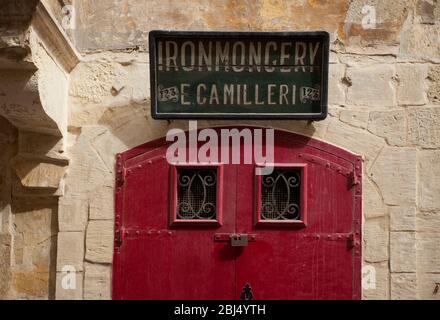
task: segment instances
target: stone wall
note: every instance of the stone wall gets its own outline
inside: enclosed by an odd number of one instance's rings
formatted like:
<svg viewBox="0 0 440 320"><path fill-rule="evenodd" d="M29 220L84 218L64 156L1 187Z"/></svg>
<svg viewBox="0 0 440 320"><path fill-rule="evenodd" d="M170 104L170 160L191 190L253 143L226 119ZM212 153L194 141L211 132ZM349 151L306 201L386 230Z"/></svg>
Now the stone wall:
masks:
<svg viewBox="0 0 440 320"><path fill-rule="evenodd" d="M4 118L0 116L0 247L0 299L45 299L54 298L55 288L56 235L58 230L57 223L57 199L52 197L48 198L35 196L21 196L14 192L21 184L15 172L13 164L17 158L23 138L21 133Z"/></svg>
<svg viewBox="0 0 440 320"><path fill-rule="evenodd" d="M68 264L76 266L79 287L76 291L57 290L57 298L111 299L111 274L114 208L113 197L115 154L163 136L171 127L187 128L186 121L157 121L151 119L150 108L147 38L150 29L215 30L326 30L331 33L330 100L330 116L323 122L263 121L246 123L292 131L326 141L364 156L365 163L364 184L364 265L376 268L376 289L363 290L364 299L394 299L415 298L440 299L440 295L433 295L435 284L439 283L440 249L440 203L438 199L440 192L440 33L440 5L435 1L344 1L300 0L292 1L270 0L248 1L124 1L76 1L77 15L80 23L73 40L78 48L87 53L71 74L69 94L70 99L69 138L68 153L72 160L65 182L67 187L59 211L58 258L59 280L64 276L59 267ZM376 11L376 26L372 29L363 29L363 5L371 5ZM235 123L230 121L199 121L199 127L213 126Z"/></svg>
<svg viewBox="0 0 440 320"><path fill-rule="evenodd" d="M154 121L150 116L149 65L146 43L150 29L283 31L304 30L327 30L331 35L330 98L330 116L323 122L281 121L239 122L282 129L321 139L364 156L364 265L375 267L377 280L375 289L364 289L364 299L396 299L415 298L440 299L440 294L433 294L436 283L440 283L440 200L440 64L440 4L435 1L410 0L376 1L349 0L333 1L316 0L202 1L80 1L76 3L79 26L74 33L74 42L85 54L83 61L73 70L70 79L70 106L68 155L72 160L65 180L66 194L61 200L59 213L58 256L58 284L64 275L61 271L62 265L74 265L77 272L77 290L65 291L58 286L57 298L110 299L114 208L113 198L115 154L165 135L171 127L187 128L186 121ZM368 4L376 10L376 26L372 29L362 28L362 8ZM231 121L199 121L199 127L213 126L238 123Z"/></svg>
<svg viewBox="0 0 440 320"><path fill-rule="evenodd" d="M0 116L0 201L0 270L3 270L0 273L0 299L4 299L9 297L9 291L11 279L10 266L12 253L11 218L11 205L12 201L11 186L11 174L10 163L16 152L17 136L16 129L4 118Z"/></svg>
<svg viewBox="0 0 440 320"><path fill-rule="evenodd" d="M58 220L58 199L64 192L63 178L69 161L64 155L64 138L67 134L67 106L68 74L80 59L52 14L57 12L63 1L38 1L18 0L16 1L1 1L0 26L0 268L0 298L21 299L50 299L55 298Z"/></svg>
<svg viewBox="0 0 440 320"><path fill-rule="evenodd" d="M440 116L440 3L434 0L293 0L219 0L207 1L75 0L77 29L69 31L72 41L83 53L82 61L77 66L74 57L63 61L65 51L48 50L58 43L48 43L48 36L31 35L30 40L35 60L32 67L9 75L0 67L3 84L9 84L8 78L23 75L22 81L39 84L25 97L36 97L42 111L27 121L13 108L7 108L13 89L0 91L0 107L19 130L0 117L0 268L7 271L0 274L0 298L110 299L113 242L115 154L163 136L172 128L188 128L185 121L159 121L151 119L149 89L148 32L153 29L277 31L326 30L331 36L329 118L322 122L290 121L199 121L199 127L233 124L267 126L294 132L329 142L363 156L365 161L363 204L364 225L363 244L363 261L365 266L374 266L376 273L376 289L363 289L364 299L398 299L415 298L440 299L440 294L433 294L440 277ZM25 127L33 121L44 119L43 115L52 119L54 132ZM71 2L46 0L47 7L58 22L63 20L58 8ZM75 290L65 290L62 285L67 275L66 268L75 272ZM375 9L375 26L362 24L366 11ZM11 37L2 37L0 57L8 56ZM21 51L26 56L30 50L19 40ZM66 98L69 106L68 120L65 115ZM28 80L26 73L36 74ZM33 106L28 102L19 102L25 106ZM52 122L40 121L46 126Z"/></svg>

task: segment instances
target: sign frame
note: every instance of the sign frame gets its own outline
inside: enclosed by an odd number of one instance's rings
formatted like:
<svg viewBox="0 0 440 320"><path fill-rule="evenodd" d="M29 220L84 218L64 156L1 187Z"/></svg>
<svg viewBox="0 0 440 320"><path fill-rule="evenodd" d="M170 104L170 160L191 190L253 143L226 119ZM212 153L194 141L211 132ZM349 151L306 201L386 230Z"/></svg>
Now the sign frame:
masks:
<svg viewBox="0 0 440 320"><path fill-rule="evenodd" d="M320 121L326 119L328 114L328 89L329 67L330 37L328 32L324 31L274 32L252 32L230 31L183 31L161 30L151 30L149 34L150 91L151 93L151 114L153 119L162 120L182 119L189 120L201 119L222 120L232 119L237 120L309 120ZM196 40L217 38L218 39L240 39L240 37L244 37L248 39L254 38L260 40L267 38L283 40L291 37L314 38L321 41L323 44L322 54L321 87L321 113L251 113L163 113L158 112L157 75L158 75L156 51L156 40L161 37L172 38L192 37Z"/></svg>

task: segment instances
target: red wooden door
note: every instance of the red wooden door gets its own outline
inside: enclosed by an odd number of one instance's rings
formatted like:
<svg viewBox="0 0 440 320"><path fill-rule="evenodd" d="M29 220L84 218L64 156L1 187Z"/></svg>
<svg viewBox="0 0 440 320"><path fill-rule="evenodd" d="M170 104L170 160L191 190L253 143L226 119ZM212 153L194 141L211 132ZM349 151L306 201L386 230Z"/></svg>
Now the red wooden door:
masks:
<svg viewBox="0 0 440 320"><path fill-rule="evenodd" d="M360 299L360 243L361 187L356 178L361 171L361 158L329 145L292 134L276 132L274 172L268 176L256 176L258 168L255 164L243 165L218 165L170 166L165 158L167 142L156 141L119 155L116 200L116 225L113 292L114 299L241 299L245 291L256 299ZM248 240L247 245L236 247L231 246L230 235L241 235ZM208 207L203 207L208 201L215 202L216 214L212 216ZM200 216L194 215L194 211L205 212ZM187 207L189 200L196 209ZM211 183L211 175L215 176L215 184ZM188 189L190 179L192 187Z"/></svg>
<svg viewBox="0 0 440 320"><path fill-rule="evenodd" d="M255 234L256 241L249 244L237 258L236 266L237 288L244 288L246 284L250 285L255 299L347 299L360 298L360 264L356 261L360 256L360 212L355 210L355 189L352 185L351 173L354 168L351 162L312 146L313 141L305 145L289 139L289 135L283 134L277 136L277 148L275 154L274 174L256 179L254 165L241 166L237 173L237 180L241 181L240 192L237 192L237 233L242 234ZM282 191L287 192L281 186L287 183L280 179L293 168L305 166L307 174L300 175L304 185L305 199L300 217L303 223L292 224L287 220L276 221L262 220L256 226L257 214L263 214L254 208L262 205L262 192L251 191L242 186L252 185L257 179L256 191L264 187L264 181L268 179L270 192L276 190L274 182L278 179ZM269 208L268 212L280 214L287 204L282 202L277 209ZM236 298L241 297L237 291Z"/></svg>

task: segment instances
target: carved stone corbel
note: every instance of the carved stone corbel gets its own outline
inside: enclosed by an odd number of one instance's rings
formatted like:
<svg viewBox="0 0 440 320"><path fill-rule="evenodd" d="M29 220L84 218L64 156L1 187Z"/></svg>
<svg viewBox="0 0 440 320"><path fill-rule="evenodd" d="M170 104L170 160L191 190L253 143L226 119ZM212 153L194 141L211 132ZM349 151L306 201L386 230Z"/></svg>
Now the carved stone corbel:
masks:
<svg viewBox="0 0 440 320"><path fill-rule="evenodd" d="M31 196L62 195L62 180L68 167L68 159L64 154L64 141L67 134L68 98L68 75L80 60L79 55L58 23L48 9L45 1L24 0L10 1L0 0L1 11L0 16L0 114L11 122L19 131L18 153L13 162L16 175L20 183L13 188L14 196Z"/></svg>

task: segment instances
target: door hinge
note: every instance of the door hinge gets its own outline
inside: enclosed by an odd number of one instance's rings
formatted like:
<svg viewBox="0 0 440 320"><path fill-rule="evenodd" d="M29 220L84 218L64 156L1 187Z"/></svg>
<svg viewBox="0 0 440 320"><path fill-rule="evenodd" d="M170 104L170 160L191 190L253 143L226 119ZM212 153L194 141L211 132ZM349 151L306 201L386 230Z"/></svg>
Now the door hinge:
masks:
<svg viewBox="0 0 440 320"><path fill-rule="evenodd" d="M116 183L117 187L122 187L124 183L124 177L122 173L118 173L116 179Z"/></svg>
<svg viewBox="0 0 440 320"><path fill-rule="evenodd" d="M123 230L118 229L117 231L116 229L115 238L115 243L117 247L121 247L122 244L124 240L124 234Z"/></svg>
<svg viewBox="0 0 440 320"><path fill-rule="evenodd" d="M361 246L360 245L360 241L359 232L354 232L356 233L351 233L348 238L348 244L349 248L353 248Z"/></svg>
<svg viewBox="0 0 440 320"><path fill-rule="evenodd" d="M349 176L350 182L350 186L353 187L358 186L360 184L360 180L358 176L355 171L352 171L350 174L350 178Z"/></svg>

